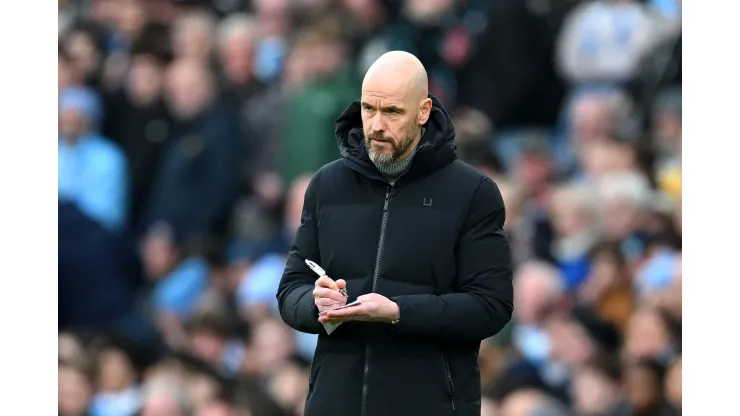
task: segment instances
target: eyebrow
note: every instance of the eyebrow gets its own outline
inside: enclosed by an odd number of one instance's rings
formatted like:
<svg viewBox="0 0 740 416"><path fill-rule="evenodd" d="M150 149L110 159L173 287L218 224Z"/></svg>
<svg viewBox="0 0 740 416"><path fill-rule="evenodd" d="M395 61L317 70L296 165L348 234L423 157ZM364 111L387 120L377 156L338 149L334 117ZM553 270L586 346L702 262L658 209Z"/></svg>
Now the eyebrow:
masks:
<svg viewBox="0 0 740 416"><path fill-rule="evenodd" d="M405 113L405 109L402 108L394 105L389 105L391 106L386 106L379 108L383 112L390 112L394 113L403 114ZM366 102L362 101L361 102L362 107L369 109L375 109L375 107Z"/></svg>

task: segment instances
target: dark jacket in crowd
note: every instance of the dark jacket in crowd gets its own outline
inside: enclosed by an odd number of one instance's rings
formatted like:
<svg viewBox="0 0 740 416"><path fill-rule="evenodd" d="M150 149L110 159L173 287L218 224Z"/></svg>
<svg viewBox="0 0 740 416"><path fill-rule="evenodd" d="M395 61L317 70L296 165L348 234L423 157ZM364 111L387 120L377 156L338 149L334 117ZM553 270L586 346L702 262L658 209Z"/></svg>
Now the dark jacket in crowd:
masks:
<svg viewBox="0 0 740 416"><path fill-rule="evenodd" d="M158 101L146 107L137 106L126 95L122 90L110 95L107 99L106 108L107 118L104 125L104 134L114 140L124 151L129 163L129 183L131 187L130 192L129 223L132 228L137 226L140 222L152 193L152 189L161 165L172 134L173 124L172 118L163 101Z"/></svg>
<svg viewBox="0 0 740 416"><path fill-rule="evenodd" d="M498 129L554 125L557 121L566 89L565 84L556 72L553 59L555 45L554 41L562 23L562 18L571 3L565 2L552 8L548 14L537 14L530 9L529 2L517 0L500 0L492 3L487 26L480 39L475 51L465 67L458 74L460 85L460 105L474 108L486 114Z"/></svg>
<svg viewBox="0 0 740 416"><path fill-rule="evenodd" d="M337 137L343 158L318 170L306 193L301 226L292 247L277 295L283 320L298 331L320 334L311 372L305 416L480 415L481 402L480 374L477 363L480 341L497 333L510 319L512 312L512 270L509 244L502 230L505 215L502 197L496 185L482 173L457 158L452 121L440 103L433 95L433 109L417 152L408 171L391 187L372 163L363 144L359 101L352 104L337 121ZM345 322L329 336L319 322L312 292L317 277L304 263L304 258L318 262L333 279L346 279L350 303L360 295L375 292L394 300L400 308L400 321L395 325L381 323Z"/></svg>
<svg viewBox="0 0 740 416"><path fill-rule="evenodd" d="M137 282L135 278L139 272L132 247L125 244L125 240L109 231L85 215L72 203L60 202L58 208L58 323L60 329L69 329L106 330L114 328L132 311L136 294Z"/></svg>
<svg viewBox="0 0 740 416"><path fill-rule="evenodd" d="M167 223L173 227L176 239L183 241L190 238L223 232L231 215L232 207L240 192L243 179L241 168L245 153L245 146L242 140L237 114L226 106L217 104L205 114L179 127L167 152L152 199L152 206L148 220L149 224L159 221Z"/></svg>

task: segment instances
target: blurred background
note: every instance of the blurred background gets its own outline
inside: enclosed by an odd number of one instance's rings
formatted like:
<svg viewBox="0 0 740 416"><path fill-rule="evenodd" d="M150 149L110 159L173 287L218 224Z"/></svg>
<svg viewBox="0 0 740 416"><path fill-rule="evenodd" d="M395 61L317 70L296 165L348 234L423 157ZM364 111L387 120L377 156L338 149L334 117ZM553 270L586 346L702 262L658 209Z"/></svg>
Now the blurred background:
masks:
<svg viewBox="0 0 740 416"><path fill-rule="evenodd" d="M287 251L298 226L306 184L315 169L339 157L333 134L335 118L359 95L363 72L383 52L399 49L416 54L429 72L430 89L454 116L460 155L499 183L507 208L506 228L515 256L515 318L499 335L482 343L480 355L484 416L677 415L681 408L681 0L59 0L59 86L59 416L300 416L316 337L291 331L277 316L275 295Z"/></svg>

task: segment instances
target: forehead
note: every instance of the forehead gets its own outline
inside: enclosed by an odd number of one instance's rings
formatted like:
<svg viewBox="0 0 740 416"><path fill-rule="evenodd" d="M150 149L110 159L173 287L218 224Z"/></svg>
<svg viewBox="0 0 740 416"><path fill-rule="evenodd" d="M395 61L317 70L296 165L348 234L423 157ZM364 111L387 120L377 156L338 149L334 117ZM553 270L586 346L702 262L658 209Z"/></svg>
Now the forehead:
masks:
<svg viewBox="0 0 740 416"><path fill-rule="evenodd" d="M397 77L385 76L372 76L364 81L362 87L362 94L361 98L363 102L367 102L372 104L393 105L408 105L412 96L412 90L409 83Z"/></svg>

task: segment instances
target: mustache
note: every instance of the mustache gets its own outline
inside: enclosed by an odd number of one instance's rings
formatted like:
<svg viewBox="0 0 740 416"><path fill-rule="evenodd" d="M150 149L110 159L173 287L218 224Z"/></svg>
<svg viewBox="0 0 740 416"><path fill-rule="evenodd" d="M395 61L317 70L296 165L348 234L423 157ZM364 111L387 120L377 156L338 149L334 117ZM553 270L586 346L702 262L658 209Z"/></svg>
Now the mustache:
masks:
<svg viewBox="0 0 740 416"><path fill-rule="evenodd" d="M371 140L380 142L395 143L390 139L385 137L381 134L370 134L365 137L367 141L371 141Z"/></svg>

